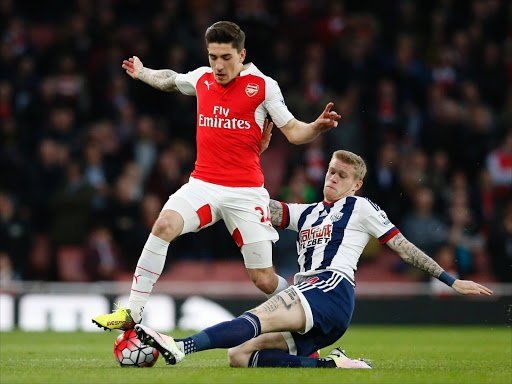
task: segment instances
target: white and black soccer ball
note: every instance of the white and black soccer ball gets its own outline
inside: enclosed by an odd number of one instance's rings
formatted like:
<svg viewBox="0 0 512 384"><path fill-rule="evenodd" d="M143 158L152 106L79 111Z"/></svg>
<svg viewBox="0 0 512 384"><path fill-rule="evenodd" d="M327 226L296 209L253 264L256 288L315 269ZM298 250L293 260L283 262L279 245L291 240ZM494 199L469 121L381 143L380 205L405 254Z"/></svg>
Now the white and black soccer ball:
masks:
<svg viewBox="0 0 512 384"><path fill-rule="evenodd" d="M155 348L145 345L138 339L134 330L130 329L119 335L115 341L114 346L114 354L121 367L152 367L158 359L159 353Z"/></svg>

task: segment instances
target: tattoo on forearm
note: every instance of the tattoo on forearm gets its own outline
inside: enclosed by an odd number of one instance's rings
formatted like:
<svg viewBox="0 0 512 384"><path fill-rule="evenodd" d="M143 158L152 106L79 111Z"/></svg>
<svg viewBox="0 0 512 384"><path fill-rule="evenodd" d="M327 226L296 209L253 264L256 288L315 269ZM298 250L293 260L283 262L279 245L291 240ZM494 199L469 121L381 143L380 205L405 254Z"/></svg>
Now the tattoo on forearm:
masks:
<svg viewBox="0 0 512 384"><path fill-rule="evenodd" d="M274 200L271 199L269 205L272 225L277 226L283 225L282 224L283 220L283 208L282 204L278 201Z"/></svg>
<svg viewBox="0 0 512 384"><path fill-rule="evenodd" d="M426 272L432 276L437 277L443 272L443 269L430 257L406 239L403 235L400 233L390 240L390 247L398 253L404 261Z"/></svg>
<svg viewBox="0 0 512 384"><path fill-rule="evenodd" d="M391 240L397 248L401 248L404 243L406 240L404 236L399 233Z"/></svg>
<svg viewBox="0 0 512 384"><path fill-rule="evenodd" d="M174 91L178 89L175 80L177 73L169 69L163 70L154 70L147 68L143 68L137 74L139 79L157 89L168 92Z"/></svg>
<svg viewBox="0 0 512 384"><path fill-rule="evenodd" d="M293 306L299 304L300 300L296 292L292 289L287 289L281 293L287 295L290 300L286 300L279 294L269 299L265 302L254 309L250 310L249 312L257 315L259 313L272 313L276 311L280 308L283 308L289 311Z"/></svg>

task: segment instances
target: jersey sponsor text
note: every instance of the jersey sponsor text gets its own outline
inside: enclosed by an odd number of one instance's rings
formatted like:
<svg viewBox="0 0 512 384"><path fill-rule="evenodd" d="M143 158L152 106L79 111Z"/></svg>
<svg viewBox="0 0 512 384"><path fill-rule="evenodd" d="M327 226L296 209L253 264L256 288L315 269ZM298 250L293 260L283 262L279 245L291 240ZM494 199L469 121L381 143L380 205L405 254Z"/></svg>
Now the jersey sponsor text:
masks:
<svg viewBox="0 0 512 384"><path fill-rule="evenodd" d="M205 116L204 114L198 114L198 125L202 127L218 128L231 129L250 129L251 125L250 121L243 120L235 118L229 118L229 114L230 108L224 108L221 106L214 106L213 111L214 117Z"/></svg>
<svg viewBox="0 0 512 384"><path fill-rule="evenodd" d="M313 246L317 245L326 244L331 238L333 224L328 224L323 226L317 226L300 231L299 237L300 241L300 250Z"/></svg>

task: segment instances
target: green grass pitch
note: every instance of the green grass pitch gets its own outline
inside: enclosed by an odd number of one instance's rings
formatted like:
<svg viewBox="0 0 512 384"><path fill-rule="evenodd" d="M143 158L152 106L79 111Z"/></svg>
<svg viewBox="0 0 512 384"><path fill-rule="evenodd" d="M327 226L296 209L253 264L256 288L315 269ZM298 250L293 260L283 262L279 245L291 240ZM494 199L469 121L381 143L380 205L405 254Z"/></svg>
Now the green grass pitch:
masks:
<svg viewBox="0 0 512 384"><path fill-rule="evenodd" d="M229 368L225 350L206 351L189 356L177 366L166 366L163 359L159 359L154 367L141 369L119 367L113 356L113 342L119 332L91 333L78 332L74 333L26 333L18 331L0 333L0 380L1 384L16 383L164 383L168 384L189 383L401 383L512 383L512 330L505 326L465 327L407 326L352 326L335 346L341 345L352 358L364 357L371 360L375 369L370 371L362 370L357 371L326 369L271 369ZM174 336L181 337L191 333L173 332ZM325 348L320 355L324 356L330 349Z"/></svg>

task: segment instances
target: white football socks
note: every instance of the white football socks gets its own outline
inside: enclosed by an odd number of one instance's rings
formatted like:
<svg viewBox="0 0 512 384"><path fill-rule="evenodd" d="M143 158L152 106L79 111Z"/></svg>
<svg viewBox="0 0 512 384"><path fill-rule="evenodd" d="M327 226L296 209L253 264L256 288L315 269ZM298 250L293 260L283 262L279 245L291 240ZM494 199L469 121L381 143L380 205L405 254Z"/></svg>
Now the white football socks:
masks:
<svg viewBox="0 0 512 384"><path fill-rule="evenodd" d="M132 287L129 299L129 303L127 308L131 310L131 316L135 322L141 322L142 312L148 300L154 285L160 276L163 270L166 258L168 248L170 243L152 234L150 234L139 259L137 265L133 278Z"/></svg>
<svg viewBox="0 0 512 384"><path fill-rule="evenodd" d="M284 290L289 286L288 282L284 278L279 275L275 274L278 278L278 285L276 289L273 293L269 294L264 294L267 296L267 300L268 299L274 296L280 292Z"/></svg>

